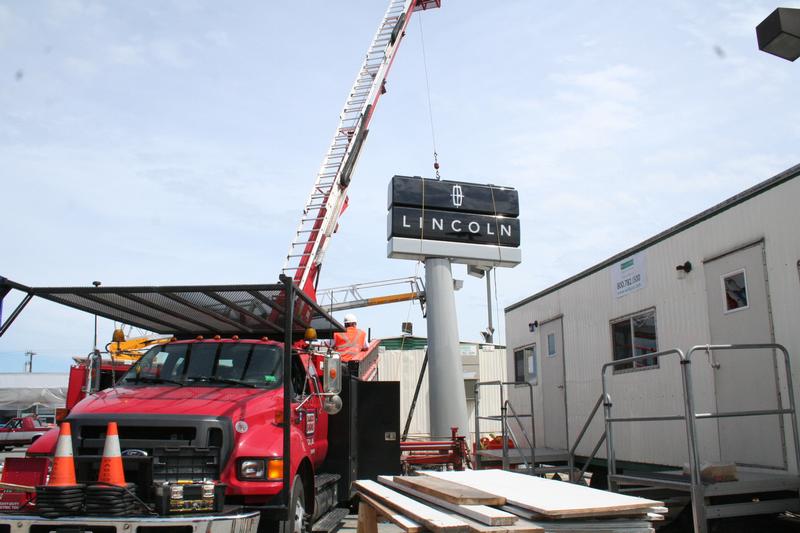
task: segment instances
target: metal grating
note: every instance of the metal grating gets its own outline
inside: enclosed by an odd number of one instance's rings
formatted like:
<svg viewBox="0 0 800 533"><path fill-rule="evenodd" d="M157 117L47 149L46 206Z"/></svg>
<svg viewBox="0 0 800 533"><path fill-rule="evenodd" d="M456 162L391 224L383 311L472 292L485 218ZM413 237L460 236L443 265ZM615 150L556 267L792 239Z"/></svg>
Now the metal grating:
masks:
<svg viewBox="0 0 800 533"><path fill-rule="evenodd" d="M141 287L67 287L31 288L0 277L0 297L14 289L76 309L157 333L172 334L182 337L205 335L275 336L284 334L286 296L284 284ZM341 324L300 291L294 290L293 333L302 335L306 327L313 326L322 334L343 330Z"/></svg>

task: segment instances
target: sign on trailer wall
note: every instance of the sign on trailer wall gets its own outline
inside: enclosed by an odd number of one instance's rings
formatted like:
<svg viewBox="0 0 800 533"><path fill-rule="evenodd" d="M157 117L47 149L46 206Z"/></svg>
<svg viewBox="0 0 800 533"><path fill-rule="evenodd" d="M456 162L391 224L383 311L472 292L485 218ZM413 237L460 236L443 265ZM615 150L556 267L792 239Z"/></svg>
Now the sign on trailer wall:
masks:
<svg viewBox="0 0 800 533"><path fill-rule="evenodd" d="M618 298L639 290L646 286L646 261L644 252L640 252L617 263L612 268L612 287L615 297Z"/></svg>

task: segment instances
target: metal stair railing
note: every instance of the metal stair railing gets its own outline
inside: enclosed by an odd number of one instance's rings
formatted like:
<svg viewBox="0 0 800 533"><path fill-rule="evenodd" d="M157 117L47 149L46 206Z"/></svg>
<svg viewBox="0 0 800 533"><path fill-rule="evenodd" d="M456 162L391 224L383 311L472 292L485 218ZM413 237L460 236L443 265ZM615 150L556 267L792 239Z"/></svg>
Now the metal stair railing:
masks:
<svg viewBox="0 0 800 533"><path fill-rule="evenodd" d="M534 475L535 473L535 448L521 422L518 414L509 400L505 400L505 407L510 410L519 428L521 429L523 437L531 450L531 463L529 464L523 453L517 448L518 454L522 460L529 474ZM513 442L517 443L519 442L512 428L508 423L508 417L505 417L505 423L509 434L511 435Z"/></svg>
<svg viewBox="0 0 800 533"><path fill-rule="evenodd" d="M512 412L528 442L535 443L535 423L533 407L533 389L531 384L526 382L504 382L498 380L494 381L479 382L475 384L475 458L475 467L478 471L481 467L481 456L479 452L481 434L480 425L481 420L499 421L501 426L502 450L502 466L504 470L509 470L508 439L509 427L507 421L507 408L511 408ZM497 386L500 390L500 401L501 411L500 415L480 416L480 387ZM517 414L513 407L505 398L505 388L509 386L526 386L528 390L530 414ZM520 418L531 418L532 440L528 437L523 425L518 423ZM530 464L535 467L535 447L531 446Z"/></svg>
<svg viewBox="0 0 800 533"><path fill-rule="evenodd" d="M797 412L789 353L783 345L775 343L757 344L701 345L692 347L685 356L681 350L676 349L636 356L610 362L602 365L601 376L603 391L604 418L606 427L606 440L609 490L616 491L618 478L624 476L617 476L612 427L613 423L626 422L684 420L686 427L689 457L689 487L692 502L694 533L704 533L708 532L707 513L710 506L706 501L704 484L701 479L698 438L696 420L756 416L790 416L796 464L800 465L800 436L798 429ZM696 414L694 402L693 384L691 374L691 355L698 351L704 351L709 354L714 351L741 350L760 350L778 350L783 354L789 407L784 407L780 396L777 409L735 411ZM616 366L668 355L677 355L680 359L684 411L684 415L636 417L612 417L612 398L607 394L606 379L607 369ZM717 363L709 360L710 364L715 367Z"/></svg>
<svg viewBox="0 0 800 533"><path fill-rule="evenodd" d="M594 419L604 402L605 396L601 394L595 404L568 453L568 464L570 479L573 482L578 482L582 479L592 462L595 458L597 453L606 439L606 434L605 429L589 456L577 475L575 473L576 468L575 464L576 456L576 451L587 431L591 423Z"/></svg>
<svg viewBox="0 0 800 533"><path fill-rule="evenodd" d="M783 345L776 343L757 343L753 344L703 345L694 346L687 352L683 366L684 391L687 414L686 424L690 442L690 450L691 490L694 528L697 533L707 533L707 516L708 506L705 500L704 487L700 475L700 457L697 439L696 420L770 415L782 417L786 415L790 415L795 456L795 464L800 466L800 440L790 358L788 351ZM729 351L732 350L769 350L781 352L784 358L784 362L789 408L783 408L783 398L779 395L776 409L719 412L697 414L694 407L694 397L691 374L691 356L698 351L704 351L709 354L714 351ZM708 360L712 367L718 368L718 363ZM780 376L776 374L777 385L780 386ZM785 435L782 424L779 430Z"/></svg>
<svg viewBox="0 0 800 533"><path fill-rule="evenodd" d="M613 436L613 424L620 422L682 420L687 418L689 411L686 405L684 415L616 418L612 417L612 400L608 392L606 377L608 369L627 364L631 364L641 361L658 359L668 356L677 355L682 365L681 373L684 390L684 403L686 404L686 374L684 370L686 358L680 349L671 349L658 352L651 353L620 359L603 364L601 368L601 377L603 408L606 440L608 481L609 490L616 491L616 483L615 478L617 474ZM691 464L692 455L696 448L696 438L692 428L687 436Z"/></svg>

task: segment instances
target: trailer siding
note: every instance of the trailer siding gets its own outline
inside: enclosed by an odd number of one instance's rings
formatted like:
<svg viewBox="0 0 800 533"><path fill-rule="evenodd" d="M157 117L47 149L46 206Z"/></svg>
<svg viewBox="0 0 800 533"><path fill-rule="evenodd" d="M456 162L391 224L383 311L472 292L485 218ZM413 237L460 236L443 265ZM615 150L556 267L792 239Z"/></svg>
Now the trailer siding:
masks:
<svg viewBox="0 0 800 533"><path fill-rule="evenodd" d="M651 308L655 308L658 350L679 348L685 351L691 346L710 342L709 314L722 309L708 309L706 290L717 291L720 287L706 287L703 261L763 239L775 342L785 345L792 355L795 396L800 378L800 330L797 326L800 313L800 277L798 273L800 212L797 205L800 194L800 180L792 178L639 250L646 255L646 287L616 299L612 289L612 264L506 310L507 370L513 377L513 350L534 342L543 347L539 332L529 333L529 323L563 315L568 437L571 445L601 392L600 367L612 359L611 320ZM661 360L659 368L619 373L609 379L615 416L637 416L682 414L683 409L680 379L677 360ZM614 427L617 460L680 466L687 460L687 446L683 422L618 423ZM697 412L717 410L713 372L702 354L697 354L692 366ZM702 460L718 460L720 455L716 421L700 421L699 428ZM548 385L540 378L534 387L538 442L543 442L542 388ZM603 430L601 415L577 450L579 454L588 454ZM693 264L693 271L680 280L674 267L688 260ZM787 417L786 436L790 469L796 471ZM750 387L773 386L769 384L744 382L738 384L744 393ZM517 390L512 398L520 409L527 404ZM750 342L768 342L772 339L758 338Z"/></svg>

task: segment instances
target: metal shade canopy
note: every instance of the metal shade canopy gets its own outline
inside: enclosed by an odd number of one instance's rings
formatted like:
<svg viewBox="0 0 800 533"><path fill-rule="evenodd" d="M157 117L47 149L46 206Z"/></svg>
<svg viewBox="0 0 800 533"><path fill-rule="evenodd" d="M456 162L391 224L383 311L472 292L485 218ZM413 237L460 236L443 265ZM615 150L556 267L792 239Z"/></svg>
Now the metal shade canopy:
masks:
<svg viewBox="0 0 800 533"><path fill-rule="evenodd" d="M777 8L756 27L758 45L760 50L794 62L800 56L800 9L786 8Z"/></svg>
<svg viewBox="0 0 800 533"><path fill-rule="evenodd" d="M0 277L0 302L13 289L25 293L25 297L4 323L0 323L0 337L4 333L29 301L35 296L102 317L157 333L174 335L178 337L210 336L214 335L252 337L268 336L277 340L285 335L286 288L284 284L220 285L144 287L56 287L34 288ZM343 329L342 325L300 290L293 290L292 337L302 336L306 328L313 327L324 336Z"/></svg>

